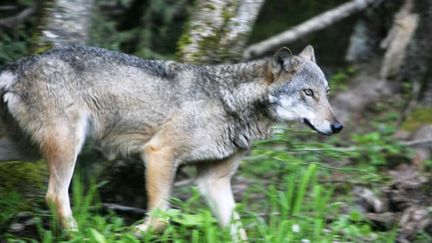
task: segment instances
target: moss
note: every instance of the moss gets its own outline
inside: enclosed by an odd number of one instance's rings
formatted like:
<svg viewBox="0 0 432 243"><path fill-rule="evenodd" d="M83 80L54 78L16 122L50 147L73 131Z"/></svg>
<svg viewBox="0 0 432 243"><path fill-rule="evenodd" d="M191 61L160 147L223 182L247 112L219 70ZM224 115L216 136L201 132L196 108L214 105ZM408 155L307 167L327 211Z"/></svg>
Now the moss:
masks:
<svg viewBox="0 0 432 243"><path fill-rule="evenodd" d="M411 113L403 123L401 127L403 129L407 131L414 131L423 125L428 124L432 124L432 108L418 108Z"/></svg>
<svg viewBox="0 0 432 243"><path fill-rule="evenodd" d="M54 8L55 2L52 0L46 0L45 2L44 0L42 7L40 11L38 11L37 22L35 30L33 33L31 43L33 43L31 50L32 53L35 54L44 52L49 49L55 46L51 43L44 39L43 36L42 32L46 26L49 20L50 16L50 10Z"/></svg>
<svg viewBox="0 0 432 243"><path fill-rule="evenodd" d="M179 39L177 43L177 50L175 56L175 57L177 60L181 60L184 55L184 50L186 46L192 43L192 39L191 39L189 31L190 31L190 21L187 21L184 26L183 29L183 33Z"/></svg>
<svg viewBox="0 0 432 243"><path fill-rule="evenodd" d="M227 29L230 23L231 19L235 16L235 11L238 5L232 4L227 4L221 11L223 21L222 25L218 28L214 28L213 23L210 21L201 24L201 26L208 26L213 29L213 35L202 38L197 44L198 47L194 53L184 53L184 48L192 42L189 32L190 32L190 22L187 23L184 29L183 34L180 39L178 43L178 50L176 55L178 59L180 59L188 54L190 57L188 61L204 63L219 63L228 59L231 59L230 47L221 46L221 42L222 38L226 35ZM209 4L204 7L206 8L210 8ZM199 28L200 26L194 27Z"/></svg>
<svg viewBox="0 0 432 243"><path fill-rule="evenodd" d="M229 5L227 7L226 5L222 11L222 16L224 20L224 25L228 23L233 16L234 18L234 14L233 7Z"/></svg>
<svg viewBox="0 0 432 243"><path fill-rule="evenodd" d="M216 10L216 7L213 5L209 3L207 3L204 7L205 10L206 8L213 11Z"/></svg>

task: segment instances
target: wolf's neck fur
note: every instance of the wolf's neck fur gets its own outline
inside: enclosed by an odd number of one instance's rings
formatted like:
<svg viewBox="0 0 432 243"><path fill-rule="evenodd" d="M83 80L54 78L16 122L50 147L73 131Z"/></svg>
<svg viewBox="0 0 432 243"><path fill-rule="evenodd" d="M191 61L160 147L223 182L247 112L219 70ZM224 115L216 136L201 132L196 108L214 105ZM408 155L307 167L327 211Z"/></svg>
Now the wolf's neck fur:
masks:
<svg viewBox="0 0 432 243"><path fill-rule="evenodd" d="M237 84L257 81L263 79L267 73L270 63L270 59L263 59L261 60L257 60L243 63L233 64L226 64L211 66L207 66L207 68L213 69L214 72L221 75L222 78L226 78L228 77L231 82L226 82L229 80L223 80L223 82L228 83L232 83Z"/></svg>
<svg viewBox="0 0 432 243"><path fill-rule="evenodd" d="M219 83L219 98L221 99L228 116L227 119L231 120L230 136L233 143L240 148L247 149L249 148L253 140L266 138L270 133L270 129L274 122L269 115L268 103L268 91L272 76L269 73L269 59L231 65L208 66L206 67L212 69L209 73L213 74L214 81Z"/></svg>
<svg viewBox="0 0 432 243"><path fill-rule="evenodd" d="M257 103L264 102L267 98L269 83L269 60L260 60L251 62L227 65L210 66L206 66L212 82L216 82L218 85L219 94L218 95L222 100L228 112L246 111Z"/></svg>

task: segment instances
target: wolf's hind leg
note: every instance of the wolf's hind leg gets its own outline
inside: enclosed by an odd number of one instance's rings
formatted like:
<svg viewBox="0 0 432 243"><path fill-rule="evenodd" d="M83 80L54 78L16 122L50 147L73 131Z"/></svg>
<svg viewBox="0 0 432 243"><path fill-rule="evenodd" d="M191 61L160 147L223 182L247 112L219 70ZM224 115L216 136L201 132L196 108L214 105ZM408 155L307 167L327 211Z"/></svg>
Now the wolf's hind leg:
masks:
<svg viewBox="0 0 432 243"><path fill-rule="evenodd" d="M77 156L84 140L84 134L80 131L79 127L69 126L68 122L54 126L51 126L46 128L45 132L41 134L40 143L42 155L48 162L49 172L49 181L48 190L46 196L46 201L50 206L54 206L60 221L64 229L73 231L77 229L77 224L73 217L69 199L68 190L73 173Z"/></svg>
<svg viewBox="0 0 432 243"><path fill-rule="evenodd" d="M239 215L234 211L235 207L235 202L231 187L231 178L237 169L239 162L243 156L242 152L222 161L203 164L199 164L197 167L198 171L197 184L201 193L205 198L210 207L217 218L222 227L230 226L230 230L234 241L240 240L245 241L247 240L246 232L242 227L239 221Z"/></svg>

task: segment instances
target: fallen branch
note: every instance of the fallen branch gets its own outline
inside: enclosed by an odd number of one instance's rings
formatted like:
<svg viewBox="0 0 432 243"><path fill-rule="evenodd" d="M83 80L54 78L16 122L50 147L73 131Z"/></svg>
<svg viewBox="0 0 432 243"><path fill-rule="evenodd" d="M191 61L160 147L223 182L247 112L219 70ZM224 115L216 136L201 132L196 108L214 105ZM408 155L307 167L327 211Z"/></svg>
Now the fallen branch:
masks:
<svg viewBox="0 0 432 243"><path fill-rule="evenodd" d="M370 185L375 183L373 182L367 182L357 181L346 179L347 180L341 179L319 179L318 181L322 184L348 184L356 186L372 186Z"/></svg>
<svg viewBox="0 0 432 243"><path fill-rule="evenodd" d="M0 11L5 11L16 10L17 8L17 6L13 5L2 5L4 6L0 6Z"/></svg>
<svg viewBox="0 0 432 243"><path fill-rule="evenodd" d="M189 178L191 179L186 179L178 181L174 183L174 187L180 187L185 186L191 184L195 181L195 178Z"/></svg>
<svg viewBox="0 0 432 243"><path fill-rule="evenodd" d="M249 46L244 52L243 56L246 60L255 57L260 56L276 48L294 41L314 31L320 30L357 12L364 10L371 4L375 2L375 0L354 0L327 11L285 31L264 41Z"/></svg>
<svg viewBox="0 0 432 243"><path fill-rule="evenodd" d="M111 210L124 212L125 213L141 214L145 214L146 212L146 210L134 207L131 207L117 204L109 203L102 203L102 206Z"/></svg>
<svg viewBox="0 0 432 243"><path fill-rule="evenodd" d="M424 145L431 144L432 146L432 139L422 139L418 140L406 141L401 141L401 144L404 145L409 146Z"/></svg>
<svg viewBox="0 0 432 243"><path fill-rule="evenodd" d="M11 28L21 23L26 19L31 16L35 13L35 7L30 7L25 9L15 16L9 17L8 18L0 19L0 27Z"/></svg>

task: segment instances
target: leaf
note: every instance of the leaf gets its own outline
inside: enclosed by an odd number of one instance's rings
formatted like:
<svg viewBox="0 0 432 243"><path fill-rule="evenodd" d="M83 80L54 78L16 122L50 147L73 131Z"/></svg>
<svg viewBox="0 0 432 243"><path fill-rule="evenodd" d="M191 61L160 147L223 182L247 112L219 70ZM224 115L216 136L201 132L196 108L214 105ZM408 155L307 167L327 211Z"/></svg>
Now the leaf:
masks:
<svg viewBox="0 0 432 243"><path fill-rule="evenodd" d="M107 242L105 237L99 232L95 229L92 228L89 230L91 239L95 242L100 243L105 243Z"/></svg>

